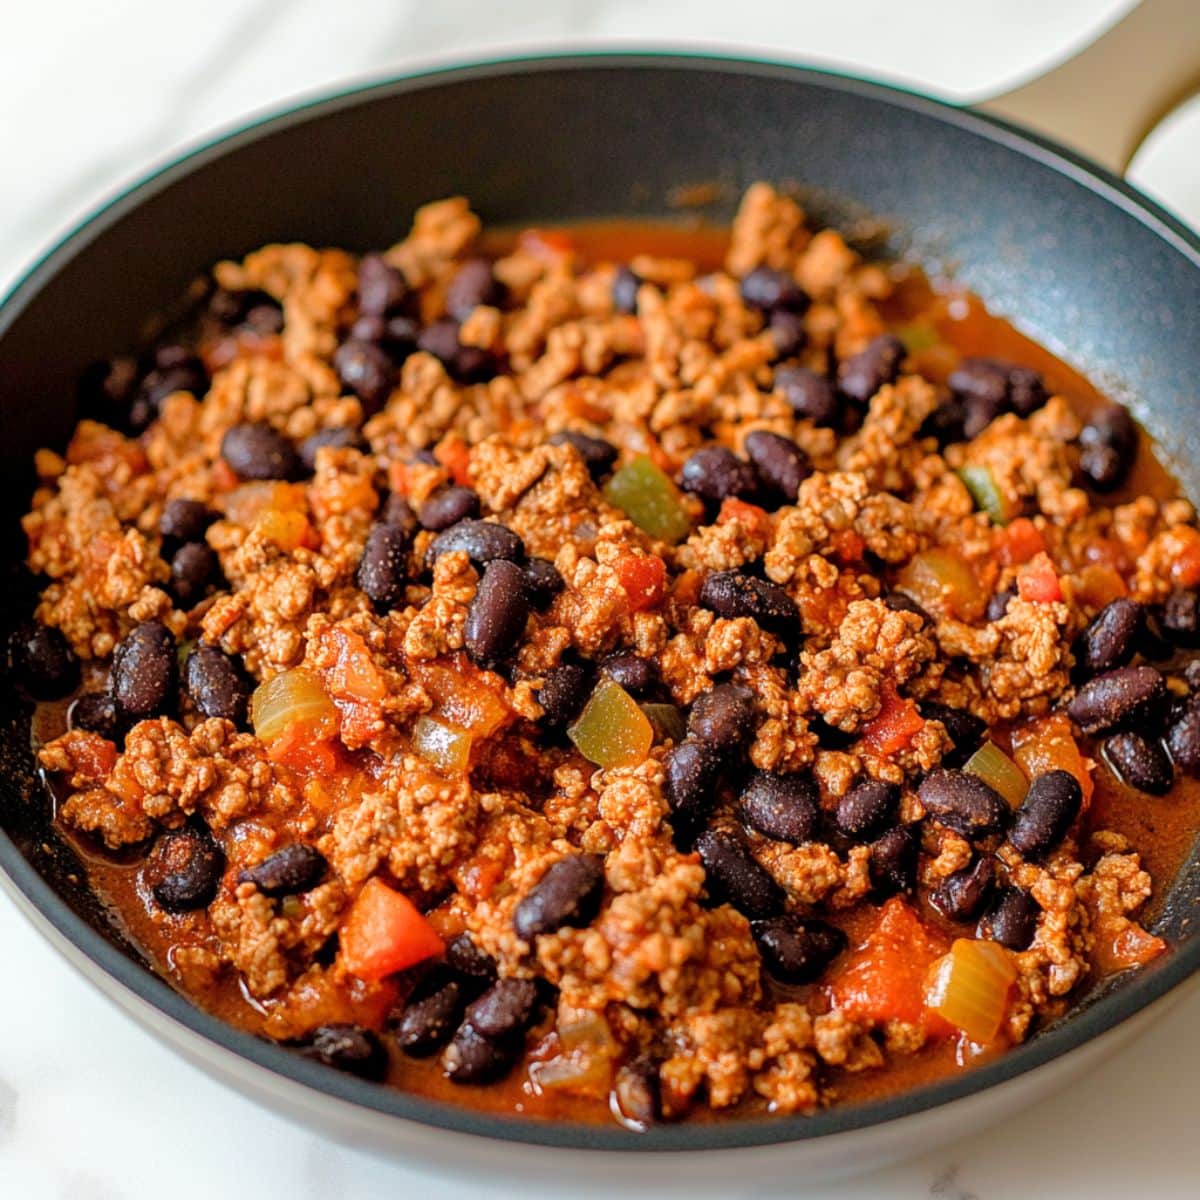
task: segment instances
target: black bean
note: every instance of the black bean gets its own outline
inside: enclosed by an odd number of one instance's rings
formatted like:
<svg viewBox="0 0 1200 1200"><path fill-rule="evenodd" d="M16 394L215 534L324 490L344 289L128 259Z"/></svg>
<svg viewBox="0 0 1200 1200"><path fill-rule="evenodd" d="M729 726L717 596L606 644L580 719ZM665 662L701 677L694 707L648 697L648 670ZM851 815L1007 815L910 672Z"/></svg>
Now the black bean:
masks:
<svg viewBox="0 0 1200 1200"><path fill-rule="evenodd" d="M530 557L524 566L526 589L531 606L538 611L544 611L565 586L565 582L552 561L539 557Z"/></svg>
<svg viewBox="0 0 1200 1200"><path fill-rule="evenodd" d="M747 306L766 311L781 309L792 312L803 313L810 307L811 299L790 273L759 265L742 278L740 288L742 299Z"/></svg>
<svg viewBox="0 0 1200 1200"><path fill-rule="evenodd" d="M801 482L811 474L811 466L806 455L796 443L786 437L763 430L754 430L745 438L744 449L762 482L775 495L790 503L796 500Z"/></svg>
<svg viewBox="0 0 1200 1200"><path fill-rule="evenodd" d="M451 320L442 320L430 324L422 329L418 336L417 343L419 349L436 357L447 367L452 365L459 351L458 322Z"/></svg>
<svg viewBox="0 0 1200 1200"><path fill-rule="evenodd" d="M622 265L616 270L611 287L612 303L615 312L622 314L635 314L637 310L638 292L642 282L641 278L627 266Z"/></svg>
<svg viewBox="0 0 1200 1200"><path fill-rule="evenodd" d="M563 729L579 712L589 697L592 681L590 672L578 663L564 662L544 673L542 686L536 691L536 699L543 709L542 725L550 729Z"/></svg>
<svg viewBox="0 0 1200 1200"><path fill-rule="evenodd" d="M799 631L800 615L797 606L784 589L775 584L735 570L710 573L704 580L699 591L698 603L725 618L751 617L765 628L782 633Z"/></svg>
<svg viewBox="0 0 1200 1200"><path fill-rule="evenodd" d="M337 347L333 360L333 366L343 387L357 396L368 415L378 412L384 405L395 383L395 367L389 355L376 343L355 338L350 338Z"/></svg>
<svg viewBox="0 0 1200 1200"><path fill-rule="evenodd" d="M1025 858L1035 861L1042 859L1058 846L1079 814L1082 806L1082 791L1078 780L1069 772L1057 769L1040 775L1034 780L1016 814L1008 840Z"/></svg>
<svg viewBox="0 0 1200 1200"><path fill-rule="evenodd" d="M177 674L176 646L174 637L164 624L157 621L149 621L136 626L115 649L111 673L113 695L119 712L124 716L139 720L158 715L167 709L174 698Z"/></svg>
<svg viewBox="0 0 1200 1200"><path fill-rule="evenodd" d="M667 752L664 761L665 774L664 791L677 825L685 832L698 827L711 809L716 800L715 791L722 764L720 752L713 746L691 739L687 739Z"/></svg>
<svg viewBox="0 0 1200 1200"><path fill-rule="evenodd" d="M978 776L955 769L936 769L919 784L918 795L928 814L949 828L967 837L984 837L1004 831L1012 814L1003 798Z"/></svg>
<svg viewBox="0 0 1200 1200"><path fill-rule="evenodd" d="M1046 403L1048 395L1042 375L1031 368L1011 364L1008 368L1008 398L1012 408L1019 416L1026 417Z"/></svg>
<svg viewBox="0 0 1200 1200"><path fill-rule="evenodd" d="M505 978L499 980L469 1005L466 1011L466 1020L484 1037L495 1039L505 1039L524 1031L532 1021L538 1000L537 984L531 979Z"/></svg>
<svg viewBox="0 0 1200 1200"><path fill-rule="evenodd" d="M433 355L441 361L451 376L463 383L483 382L494 376L498 367L495 357L488 351L478 347L462 345L459 340L458 323L451 319L435 322L421 330L417 338L417 348Z"/></svg>
<svg viewBox="0 0 1200 1200"><path fill-rule="evenodd" d="M994 869L992 859L985 855L977 858L970 865L946 878L929 896L931 906L949 920L964 923L976 919L989 899L994 883Z"/></svg>
<svg viewBox="0 0 1200 1200"><path fill-rule="evenodd" d="M189 826L161 837L147 862L145 870L154 897L159 906L168 912L179 913L205 908L214 899L225 868L225 854L208 833Z"/></svg>
<svg viewBox="0 0 1200 1200"><path fill-rule="evenodd" d="M892 611L911 613L920 617L924 623L930 625L934 623L928 612L919 604L909 596L902 592L896 591L886 593L882 598L884 604Z"/></svg>
<svg viewBox="0 0 1200 1200"><path fill-rule="evenodd" d="M985 613L985 618L989 623L1001 620L1006 615L1010 602L1017 597L1017 590L1015 586L1010 586L1002 591L994 594L989 598Z"/></svg>
<svg viewBox="0 0 1200 1200"><path fill-rule="evenodd" d="M964 440L967 415L966 406L957 399L951 398L941 402L925 420L920 427L919 436L934 438L941 449Z"/></svg>
<svg viewBox="0 0 1200 1200"><path fill-rule="evenodd" d="M967 760L980 745L987 731L987 723L968 711L928 700L918 702L919 714L926 720L938 721L942 724L953 745L953 750L944 756L943 763L948 766L958 766Z"/></svg>
<svg viewBox="0 0 1200 1200"><path fill-rule="evenodd" d="M420 328L416 321L406 316L394 315L385 319L380 340L393 363L398 364L404 361L417 347Z"/></svg>
<svg viewBox="0 0 1200 1200"><path fill-rule="evenodd" d="M32 699L49 700L62 698L78 687L80 679L79 661L61 631L29 620L24 622L13 631L9 643L12 666L18 680Z"/></svg>
<svg viewBox="0 0 1200 1200"><path fill-rule="evenodd" d="M1018 888L1009 886L1002 888L977 927L978 937L994 941L1016 952L1026 950L1033 940L1040 911L1039 906L1032 896Z"/></svg>
<svg viewBox="0 0 1200 1200"><path fill-rule="evenodd" d="M811 369L797 366L779 366L774 372L774 387L780 391L797 416L812 420L817 426L834 427L840 423L842 403L831 380Z"/></svg>
<svg viewBox="0 0 1200 1200"><path fill-rule="evenodd" d="M607 441L577 431L563 430L551 435L548 442L552 445L568 445L574 448L583 459L591 477L595 480L601 479L611 471L618 457L617 448Z"/></svg>
<svg viewBox="0 0 1200 1200"><path fill-rule="evenodd" d="M1068 706L1068 714L1088 734L1100 733L1121 725L1147 720L1166 699L1166 690L1163 678L1157 670L1146 666L1119 668L1097 676L1082 686Z"/></svg>
<svg viewBox="0 0 1200 1200"><path fill-rule="evenodd" d="M1105 757L1118 776L1129 786L1152 795L1165 795L1173 785L1174 775L1171 760L1159 742L1132 731L1123 731L1113 735L1104 742L1103 751Z"/></svg>
<svg viewBox="0 0 1200 1200"><path fill-rule="evenodd" d="M819 790L813 778L807 774L781 775L757 770L740 796L741 815L747 825L771 839L797 844L812 840L817 828L819 817Z"/></svg>
<svg viewBox="0 0 1200 1200"><path fill-rule="evenodd" d="M1109 671L1127 664L1137 648L1137 642L1143 626L1144 616L1142 606L1127 598L1121 597L1113 600L1096 615L1081 635L1076 651L1076 658L1080 670L1089 676Z"/></svg>
<svg viewBox="0 0 1200 1200"><path fill-rule="evenodd" d="M841 362L837 372L837 386L842 395L863 406L886 384L894 382L898 375L906 352L903 342L892 334L883 334L873 339L863 350Z"/></svg>
<svg viewBox="0 0 1200 1200"><path fill-rule="evenodd" d="M1159 625L1166 637L1175 645L1191 649L1200 648L1200 593L1175 588L1167 598L1159 612ZM1131 601L1123 602L1132 605Z"/></svg>
<svg viewBox="0 0 1200 1200"><path fill-rule="evenodd" d="M770 314L767 325L776 349L776 356L780 359L789 359L800 353L807 343L807 331L801 314L782 309L776 309Z"/></svg>
<svg viewBox="0 0 1200 1200"><path fill-rule="evenodd" d="M308 472L315 471L317 453L321 448L342 449L363 449L364 443L360 432L351 426L337 426L323 429L311 435L300 444L299 453L301 461Z"/></svg>
<svg viewBox="0 0 1200 1200"><path fill-rule="evenodd" d="M244 327L261 337L275 336L282 332L284 325L284 314L278 304L272 300L268 303L256 304L248 310L243 321Z"/></svg>
<svg viewBox="0 0 1200 1200"><path fill-rule="evenodd" d="M392 310L404 301L408 292L407 282L402 272L397 268L388 264L381 254L371 253L363 256L359 263L358 278L359 307L361 312L369 315L382 316Z"/></svg>
<svg viewBox="0 0 1200 1200"><path fill-rule="evenodd" d="M649 1057L641 1056L632 1062L624 1064L619 1068L614 1083L613 1096L621 1115L627 1121L641 1128L647 1127L657 1122L662 1117L661 1087L658 1067Z"/></svg>
<svg viewBox="0 0 1200 1200"><path fill-rule="evenodd" d="M81 729L96 733L114 742L119 740L122 735L122 722L118 715L113 697L106 693L88 693L77 698L68 709L68 727L72 729Z"/></svg>
<svg viewBox="0 0 1200 1200"><path fill-rule="evenodd" d="M866 780L856 785L838 800L835 815L836 826L844 835L856 841L865 842L875 839L896 820L900 801L900 790L896 785L876 780Z"/></svg>
<svg viewBox="0 0 1200 1200"><path fill-rule="evenodd" d="M472 489L450 484L438 490L423 503L418 511L418 520L423 528L436 532L445 530L462 521L478 517L480 509L479 497Z"/></svg>
<svg viewBox="0 0 1200 1200"><path fill-rule="evenodd" d="M395 526L406 532L410 537L415 535L420 527L417 517L409 502L403 495L393 492L388 495L379 515L379 520L386 524Z"/></svg>
<svg viewBox="0 0 1200 1200"><path fill-rule="evenodd" d="M872 883L877 892L883 895L890 895L898 892L909 893L915 890L920 839L916 826L911 824L893 827L870 844L869 870Z"/></svg>
<svg viewBox="0 0 1200 1200"><path fill-rule="evenodd" d="M961 399L982 400L993 406L998 413L1008 402L1009 391L1007 371L1003 365L992 359L973 357L966 359L950 373L947 382L953 394Z"/></svg>
<svg viewBox="0 0 1200 1200"><path fill-rule="evenodd" d="M774 916L784 908L785 898L783 891L770 875L753 857L745 843L729 834L708 829L696 840L696 848L705 869L709 894L714 900L726 902L753 920Z"/></svg>
<svg viewBox="0 0 1200 1200"><path fill-rule="evenodd" d="M290 441L267 423L247 423L232 427L225 434L221 443L221 455L232 470L243 480L290 480L300 474L300 460Z"/></svg>
<svg viewBox="0 0 1200 1200"><path fill-rule="evenodd" d="M431 542L426 554L426 561L430 566L444 553L461 550L466 552L476 567L485 567L488 563L500 560L519 562L524 558L525 550L522 540L515 532L496 522L474 519L467 519L458 522L442 532Z"/></svg>
<svg viewBox="0 0 1200 1200"><path fill-rule="evenodd" d="M752 465L737 457L731 450L723 446L707 446L693 453L684 463L678 478L679 485L684 491L694 494L711 503L717 504L728 497L750 497L756 494L759 484L757 473Z"/></svg>
<svg viewBox="0 0 1200 1200"><path fill-rule="evenodd" d="M184 684L186 692L199 714L206 718L224 718L242 727L246 720L252 684L233 659L211 644L198 642L189 653L184 667Z"/></svg>
<svg viewBox="0 0 1200 1200"><path fill-rule="evenodd" d="M500 1042L486 1038L464 1021L443 1053L442 1064L446 1077L456 1084L481 1084L495 1081L507 1074L513 1068L520 1051L520 1045L509 1042Z"/></svg>
<svg viewBox="0 0 1200 1200"><path fill-rule="evenodd" d="M183 544L202 540L209 525L216 519L216 515L202 502L194 499L177 498L170 501L165 505L159 524L159 531L166 544L176 547Z"/></svg>
<svg viewBox="0 0 1200 1200"><path fill-rule="evenodd" d="M604 672L630 694L638 698L645 698L659 683L659 673L654 661L631 652L618 652L604 659L601 665Z"/></svg>
<svg viewBox="0 0 1200 1200"><path fill-rule="evenodd" d="M170 591L180 609L190 609L207 595L210 585L220 573L216 553L204 542L191 542L180 547L171 560L171 576Z"/></svg>
<svg viewBox="0 0 1200 1200"><path fill-rule="evenodd" d="M1193 695L1200 691L1200 658L1194 658L1187 662L1183 669L1183 675L1189 690Z"/></svg>
<svg viewBox="0 0 1200 1200"><path fill-rule="evenodd" d="M1166 740L1172 759L1180 769L1192 774L1200 772L1200 704L1193 696L1167 728Z"/></svg>
<svg viewBox="0 0 1200 1200"><path fill-rule="evenodd" d="M269 308L281 316L278 301L268 293L259 289L233 290L218 287L208 299L208 312L213 318L226 326L233 327L244 323L248 316L257 309Z"/></svg>
<svg viewBox="0 0 1200 1200"><path fill-rule="evenodd" d="M371 527L356 571L355 582L380 613L398 606L404 599L407 574L407 559L411 544L411 535L401 526L379 522Z"/></svg>
<svg viewBox="0 0 1200 1200"><path fill-rule="evenodd" d="M208 374L201 360L179 347L173 347L180 353L169 361L161 361L144 376L131 406L129 417L134 429L143 429L158 416L163 400L177 392L187 392L198 398L203 397L209 386Z"/></svg>
<svg viewBox="0 0 1200 1200"><path fill-rule="evenodd" d="M386 321L383 316L365 314L358 317L350 327L350 334L347 341L376 343L382 341L386 330Z"/></svg>
<svg viewBox="0 0 1200 1200"><path fill-rule="evenodd" d="M387 1073L387 1053L376 1034L360 1026L347 1023L324 1025L313 1031L306 1043L300 1047L301 1053L334 1068L374 1082L381 1082Z"/></svg>
<svg viewBox="0 0 1200 1200"><path fill-rule="evenodd" d="M445 295L445 306L449 315L462 321L481 305L498 306L503 302L504 288L494 275L491 262L483 258L472 258L463 262L449 282Z"/></svg>
<svg viewBox="0 0 1200 1200"><path fill-rule="evenodd" d="M486 666L498 664L514 653L524 632L530 608L525 587L525 577L520 567L508 560L496 560L488 563L469 607L464 630L464 643L469 655L476 663Z"/></svg>
<svg viewBox="0 0 1200 1200"><path fill-rule="evenodd" d="M695 699L688 716L687 731L690 736L724 751L741 750L754 734L755 717L751 692L747 689L733 684L726 683L717 685Z"/></svg>
<svg viewBox="0 0 1200 1200"><path fill-rule="evenodd" d="M461 933L446 945L446 956L448 964L461 975L477 983L490 982L496 978L497 968L495 960L478 946L468 933Z"/></svg>
<svg viewBox="0 0 1200 1200"><path fill-rule="evenodd" d="M410 997L393 1029L393 1034L398 1045L409 1056L419 1058L427 1057L443 1047L450 1039L461 1021L465 1000L460 982L446 973L439 973L436 986L421 990Z"/></svg>
<svg viewBox="0 0 1200 1200"><path fill-rule="evenodd" d="M604 887L604 867L602 855L579 853L561 859L551 865L534 886L518 904L514 912L513 927L518 937L530 943L540 934L552 932L563 926L583 927L591 923L599 909Z"/></svg>
<svg viewBox="0 0 1200 1200"><path fill-rule="evenodd" d="M826 922L815 919L804 919L788 914L752 922L752 933L767 970L774 977L785 983L797 985L815 982L826 968L847 947L847 938L842 930Z"/></svg>
<svg viewBox="0 0 1200 1200"><path fill-rule="evenodd" d="M1108 406L1094 414L1090 423L1080 433L1080 467L1090 484L1098 491L1107 492L1120 486L1128 475L1137 453L1138 435L1136 426L1124 407L1115 404Z"/></svg>
<svg viewBox="0 0 1200 1200"><path fill-rule="evenodd" d="M254 866L240 871L237 878L238 883L252 883L264 894L271 897L280 897L304 893L315 887L325 875L327 864L325 858L315 847L302 843L293 843L275 852Z"/></svg>

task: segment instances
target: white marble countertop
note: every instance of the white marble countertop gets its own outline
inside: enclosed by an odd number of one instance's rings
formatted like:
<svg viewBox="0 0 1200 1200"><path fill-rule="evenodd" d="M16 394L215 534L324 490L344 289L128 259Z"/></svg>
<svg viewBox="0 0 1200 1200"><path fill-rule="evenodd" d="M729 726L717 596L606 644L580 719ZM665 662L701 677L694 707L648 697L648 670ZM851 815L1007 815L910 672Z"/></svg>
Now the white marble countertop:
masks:
<svg viewBox="0 0 1200 1200"><path fill-rule="evenodd" d="M0 107L10 115L0 126L0 290L42 249L109 192L187 144L246 115L348 80L376 77L429 58L457 58L503 49L618 41L698 42L799 57L900 81L957 99L979 99L1057 60L1131 6L1131 0L907 0L821 0L689 0L439 0L214 0L187 6L154 0L49 0L19 6L7 0L0 46ZM209 1080L151 1040L72 973L0 895L0 960L10 965L0 997L0 1197L4 1200L211 1200L215 1195L324 1200L332 1196L363 1198L549 1195L512 1177L485 1191L426 1171L384 1163L299 1130ZM1200 1074L1200 990L1194 990L1145 1037L1109 1061L1078 1088L963 1143L884 1172L819 1191L838 1200L939 1197L961 1200L1191 1198L1200 1190L1200 1144L1194 1118ZM1160 128L1135 161L1132 178L1194 224L1200 224L1200 103L1195 102ZM605 1195L599 1172L567 1181L554 1194Z"/></svg>

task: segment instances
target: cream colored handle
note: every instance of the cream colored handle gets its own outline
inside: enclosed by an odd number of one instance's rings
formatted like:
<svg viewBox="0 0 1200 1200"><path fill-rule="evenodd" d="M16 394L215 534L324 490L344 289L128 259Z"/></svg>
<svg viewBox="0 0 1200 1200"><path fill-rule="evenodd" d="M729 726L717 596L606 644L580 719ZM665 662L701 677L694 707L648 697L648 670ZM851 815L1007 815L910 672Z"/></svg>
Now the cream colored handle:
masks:
<svg viewBox="0 0 1200 1200"><path fill-rule="evenodd" d="M1044 75L979 105L983 111L1026 125L1066 144L1121 174L1146 136L1171 110L1200 89L1200 0L1143 0L1136 8L1074 57Z"/></svg>

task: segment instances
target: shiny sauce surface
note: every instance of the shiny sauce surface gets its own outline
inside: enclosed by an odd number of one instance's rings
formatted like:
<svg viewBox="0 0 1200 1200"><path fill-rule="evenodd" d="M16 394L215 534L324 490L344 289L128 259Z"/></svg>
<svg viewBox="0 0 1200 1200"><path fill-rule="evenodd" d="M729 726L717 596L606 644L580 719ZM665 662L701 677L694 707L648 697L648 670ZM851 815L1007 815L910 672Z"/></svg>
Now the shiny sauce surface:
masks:
<svg viewBox="0 0 1200 1200"><path fill-rule="evenodd" d="M885 315L907 342L920 372L935 381L944 380L962 356L998 357L1042 372L1049 393L1065 396L1082 416L1107 400L1084 376L987 309L978 298L950 284L934 286L917 270L896 267L899 283ZM1156 798L1126 788L1099 762L1094 775L1096 790L1087 819L1088 826L1123 832L1139 852L1156 885L1143 919L1150 928L1172 879L1185 861L1200 824L1200 782L1179 776L1169 796ZM607 1104L597 1099L541 1091L524 1069L499 1082L466 1089L446 1081L435 1058L418 1061L393 1052L388 1082L399 1088L469 1107L548 1120L611 1121ZM140 858L117 858L71 832L63 831L86 865L89 883L113 914L114 921L167 979L173 979L171 956L176 929L139 887ZM713 227L600 222L543 233L549 243L566 235L585 261L631 261L640 254L691 259L703 269L715 268L725 256L727 232ZM952 1039L933 1042L915 1054L890 1056L886 1068L851 1075L834 1071L831 1077L840 1103L863 1102L919 1087L980 1062ZM209 1012L251 1033L261 1033L270 1008L250 997L232 976L224 976L216 986L191 997ZM1106 501L1115 505L1143 493L1162 499L1179 493L1178 487L1144 436L1129 480ZM47 741L65 729L65 705L42 705L33 731L37 742ZM556 1045L550 1016L531 1032L529 1061L553 1057ZM867 916L854 910L834 917L854 942ZM512 246L513 234L491 233L484 236L484 250L497 255ZM953 936L957 929L926 906L921 917ZM701 1105L689 1117L689 1121L724 1119ZM762 1101L748 1101L733 1112L762 1112ZM354 787L352 778L328 781L331 789ZM792 989L794 997L810 989Z"/></svg>

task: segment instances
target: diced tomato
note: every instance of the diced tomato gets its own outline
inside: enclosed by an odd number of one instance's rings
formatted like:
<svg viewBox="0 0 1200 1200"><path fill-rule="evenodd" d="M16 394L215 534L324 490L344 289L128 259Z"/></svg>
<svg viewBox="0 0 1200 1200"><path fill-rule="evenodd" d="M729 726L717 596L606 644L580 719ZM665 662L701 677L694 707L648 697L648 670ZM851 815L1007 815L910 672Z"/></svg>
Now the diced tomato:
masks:
<svg viewBox="0 0 1200 1200"><path fill-rule="evenodd" d="M723 500L717 519L717 524L726 524L736 520L753 538L764 540L770 535L770 516L762 507L741 500L736 497L731 496Z"/></svg>
<svg viewBox="0 0 1200 1200"><path fill-rule="evenodd" d="M1017 517L1007 526L997 531L997 554L1002 564L1006 566L1018 565L1028 562L1038 554L1045 552L1046 546L1041 534L1032 521L1025 517Z"/></svg>
<svg viewBox="0 0 1200 1200"><path fill-rule="evenodd" d="M553 229L528 229L521 233L518 240L520 250L535 257L545 260L555 260L573 255L576 249L574 241L570 235L563 230Z"/></svg>
<svg viewBox="0 0 1200 1200"><path fill-rule="evenodd" d="M306 775L331 775L338 769L339 761L336 748L328 737L320 736L321 730L315 729L311 722L299 721L289 726L285 731L268 745L267 754L270 760Z"/></svg>
<svg viewBox="0 0 1200 1200"><path fill-rule="evenodd" d="M1018 592L1022 599L1038 603L1049 603L1061 601L1062 593L1058 577L1053 564L1047 554L1040 552L1019 571L1017 580Z"/></svg>
<svg viewBox="0 0 1200 1200"><path fill-rule="evenodd" d="M337 648L337 660L327 673L326 682L327 689L333 697L365 701L380 701L387 695L387 687L383 676L376 666L366 645L361 636L345 629L335 627L330 633Z"/></svg>
<svg viewBox="0 0 1200 1200"><path fill-rule="evenodd" d="M834 1004L851 1019L878 1025L893 1020L921 1026L932 1036L943 1036L952 1031L945 1021L927 1009L924 1003L926 976L932 964L949 950L948 941L923 923L911 907L898 897L892 897L880 910L877 924L834 971L826 988Z"/></svg>
<svg viewBox="0 0 1200 1200"><path fill-rule="evenodd" d="M480 738L487 738L511 717L511 711L498 691L495 676L480 670L461 654L449 660L422 661L414 660L409 663L410 670L434 702L433 714L450 724L469 731Z"/></svg>
<svg viewBox="0 0 1200 1200"><path fill-rule="evenodd" d="M431 925L407 898L376 877L365 884L340 927L339 940L343 962L350 973L364 980L378 980L444 952L443 942Z"/></svg>
<svg viewBox="0 0 1200 1200"><path fill-rule="evenodd" d="M1173 532L1178 548L1170 568L1170 580L1177 588L1192 589L1200 587L1200 532L1190 527L1184 527Z"/></svg>
<svg viewBox="0 0 1200 1200"><path fill-rule="evenodd" d="M899 696L891 682L885 682L881 690L881 706L878 714L863 726L861 737L863 742L870 751L881 756L892 755L909 745L912 739L924 727L924 722L913 700Z"/></svg>
<svg viewBox="0 0 1200 1200"><path fill-rule="evenodd" d="M389 491L401 496L407 496L409 487L408 474L406 464L398 460L394 460L388 464L387 473Z"/></svg>
<svg viewBox="0 0 1200 1200"><path fill-rule="evenodd" d="M1095 929L1094 962L1102 973L1109 974L1148 963L1165 951L1166 943L1160 938L1149 933L1135 922L1127 921L1115 930L1101 924Z"/></svg>
<svg viewBox="0 0 1200 1200"><path fill-rule="evenodd" d="M861 561L866 548L865 540L854 529L845 529L835 534L831 540L834 557L843 565L853 564Z"/></svg>
<svg viewBox="0 0 1200 1200"><path fill-rule="evenodd" d="M662 559L653 555L631 554L616 559L613 566L622 587L628 596L631 610L636 612L652 608L661 602L666 592L666 568Z"/></svg>
<svg viewBox="0 0 1200 1200"><path fill-rule="evenodd" d="M1075 776L1082 790L1084 812L1087 808L1095 786L1087 762L1079 750L1069 718L1060 712L1031 720L1013 729L1011 736L1014 758L1025 774L1031 780L1051 770L1062 769Z"/></svg>
<svg viewBox="0 0 1200 1200"><path fill-rule="evenodd" d="M451 432L439 443L434 452L436 458L446 468L454 482L460 486L470 487L472 482L470 472L470 448L461 436Z"/></svg>

